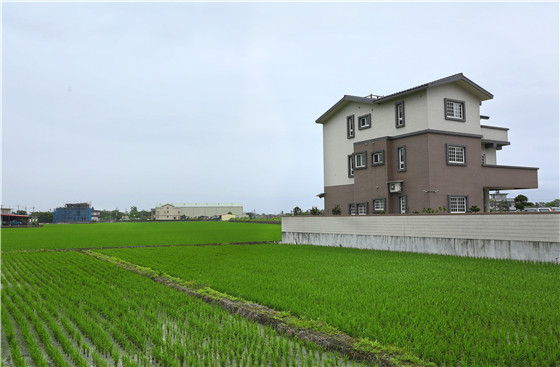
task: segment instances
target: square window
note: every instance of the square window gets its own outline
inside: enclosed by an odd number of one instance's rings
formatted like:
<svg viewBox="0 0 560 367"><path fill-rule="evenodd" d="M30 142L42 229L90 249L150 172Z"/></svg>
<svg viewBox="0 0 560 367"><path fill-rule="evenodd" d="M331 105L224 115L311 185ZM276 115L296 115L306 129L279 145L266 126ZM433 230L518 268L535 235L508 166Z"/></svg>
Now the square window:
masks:
<svg viewBox="0 0 560 367"><path fill-rule="evenodd" d="M376 152L373 152L372 155L372 166L381 165L385 164L384 163L384 151L380 151Z"/></svg>
<svg viewBox="0 0 560 367"><path fill-rule="evenodd" d="M361 131L361 129L370 128L371 126L371 114L366 114L368 115L365 115L358 117L358 127Z"/></svg>
<svg viewBox="0 0 560 367"><path fill-rule="evenodd" d="M465 121L465 102L461 101L453 100L449 99L445 99L445 118L449 120Z"/></svg>
<svg viewBox="0 0 560 367"><path fill-rule="evenodd" d="M356 153L352 156L354 156L354 169L361 169L366 168L366 152L359 152L361 153Z"/></svg>
<svg viewBox="0 0 560 367"><path fill-rule="evenodd" d="M353 203L354 204L349 204L349 214L352 215L356 215L357 213L357 204Z"/></svg>
<svg viewBox="0 0 560 367"><path fill-rule="evenodd" d="M385 211L385 200L384 198L382 199L373 199L373 212L378 212Z"/></svg>
<svg viewBox="0 0 560 367"><path fill-rule="evenodd" d="M467 205L467 197L465 196L449 196L449 212L452 213L466 213Z"/></svg>
<svg viewBox="0 0 560 367"><path fill-rule="evenodd" d="M447 146L447 160L448 164L461 165L466 165L466 149L464 146L448 145Z"/></svg>
<svg viewBox="0 0 560 367"><path fill-rule="evenodd" d="M352 115L347 117L347 138L354 138L355 134L354 121L354 115Z"/></svg>
<svg viewBox="0 0 560 367"><path fill-rule="evenodd" d="M397 103L395 106L395 124L397 128L400 128L405 126L404 106L404 100L403 102Z"/></svg>

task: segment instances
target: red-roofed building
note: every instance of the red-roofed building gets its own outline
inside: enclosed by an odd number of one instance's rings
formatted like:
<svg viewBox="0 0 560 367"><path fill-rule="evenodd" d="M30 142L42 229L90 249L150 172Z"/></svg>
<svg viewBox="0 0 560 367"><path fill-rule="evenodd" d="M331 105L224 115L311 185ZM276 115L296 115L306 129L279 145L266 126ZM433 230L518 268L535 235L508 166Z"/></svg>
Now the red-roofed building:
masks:
<svg viewBox="0 0 560 367"><path fill-rule="evenodd" d="M8 208L1 208L2 227L13 226L24 225L28 225L29 223L29 216L27 215L12 214L12 209Z"/></svg>

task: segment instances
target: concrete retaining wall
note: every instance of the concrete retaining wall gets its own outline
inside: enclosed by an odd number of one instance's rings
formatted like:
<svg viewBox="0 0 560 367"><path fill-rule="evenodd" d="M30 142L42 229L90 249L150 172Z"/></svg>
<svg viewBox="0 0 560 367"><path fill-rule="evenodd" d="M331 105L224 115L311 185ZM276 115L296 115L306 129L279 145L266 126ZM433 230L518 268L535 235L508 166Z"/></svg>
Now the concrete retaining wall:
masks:
<svg viewBox="0 0 560 367"><path fill-rule="evenodd" d="M305 244L380 250L398 251L473 257L478 257L560 263L560 214L552 213L522 213L516 214L414 215L376 216L282 217L282 243L291 244Z"/></svg>

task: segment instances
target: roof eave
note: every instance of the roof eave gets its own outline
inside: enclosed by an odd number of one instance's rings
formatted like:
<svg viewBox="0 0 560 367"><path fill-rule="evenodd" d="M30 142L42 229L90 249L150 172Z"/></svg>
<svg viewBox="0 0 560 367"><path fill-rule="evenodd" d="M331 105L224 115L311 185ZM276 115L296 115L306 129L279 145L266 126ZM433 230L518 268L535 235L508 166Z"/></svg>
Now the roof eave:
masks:
<svg viewBox="0 0 560 367"><path fill-rule="evenodd" d="M337 112L350 102L369 103L373 103L375 100L365 97L361 97L349 95L345 95L314 122L321 124L325 123L333 114Z"/></svg>
<svg viewBox="0 0 560 367"><path fill-rule="evenodd" d="M374 104L397 98L428 88L450 83L457 83L474 94L482 101L493 99L493 95L489 92L465 76L461 72L441 79L424 84L376 99L373 99L365 97L360 97L349 95L345 95L314 122L321 124L325 123L333 115L350 102L357 102Z"/></svg>

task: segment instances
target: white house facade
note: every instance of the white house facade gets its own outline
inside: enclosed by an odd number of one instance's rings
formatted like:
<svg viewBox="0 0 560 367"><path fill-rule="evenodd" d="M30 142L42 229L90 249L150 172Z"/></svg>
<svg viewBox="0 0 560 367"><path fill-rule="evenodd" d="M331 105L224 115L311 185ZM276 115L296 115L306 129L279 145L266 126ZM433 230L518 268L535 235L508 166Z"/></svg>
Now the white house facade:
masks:
<svg viewBox="0 0 560 367"><path fill-rule="evenodd" d="M343 214L408 213L427 208L443 207L450 212L466 212L472 206L489 211L489 191L503 189L525 189L538 187L537 168L498 165L496 152L509 144L507 128L483 124L489 117L480 115L480 104L493 98L492 94L460 73L383 97L359 97L346 95L316 120L323 128L324 191L325 211L330 215L335 206L339 206Z"/></svg>

